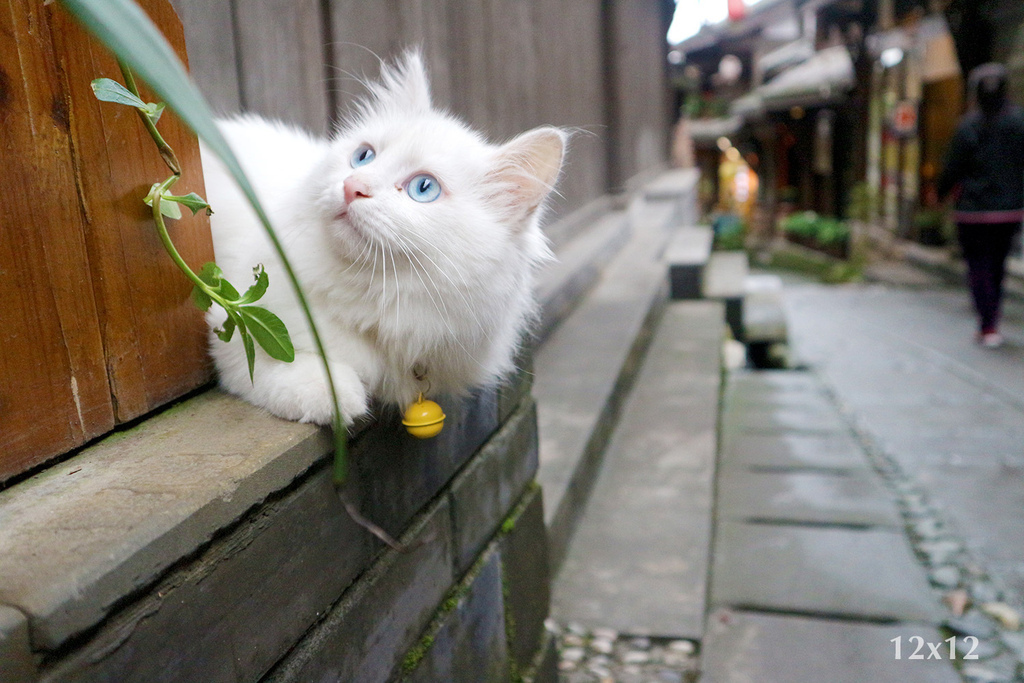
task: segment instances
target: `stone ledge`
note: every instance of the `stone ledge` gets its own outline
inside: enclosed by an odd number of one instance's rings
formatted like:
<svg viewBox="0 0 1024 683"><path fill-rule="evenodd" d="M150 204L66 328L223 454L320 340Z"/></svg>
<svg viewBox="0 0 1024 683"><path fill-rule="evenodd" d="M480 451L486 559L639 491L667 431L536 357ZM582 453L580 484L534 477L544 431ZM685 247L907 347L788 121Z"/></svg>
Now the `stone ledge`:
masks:
<svg viewBox="0 0 1024 683"><path fill-rule="evenodd" d="M33 650L55 650L73 636L98 623L125 598L153 582L172 565L204 544L219 530L291 482L329 452L332 442L327 432L316 427L277 419L260 410L215 390L186 401L126 431L109 436L70 459L0 493L0 602L20 609L29 619Z"/></svg>
<svg viewBox="0 0 1024 683"><path fill-rule="evenodd" d="M287 422L214 389L173 407L124 432L112 434L74 457L0 493L0 605L17 609L28 617L33 651L52 652L102 623L162 579L175 564L193 557L258 506L293 486L311 467L329 460L332 442L328 431L312 425ZM375 427L364 428L351 440L353 498L366 516L399 535L416 512L431 500L498 426L499 408L528 392L529 382L517 381L504 388L478 392L463 400L440 398L449 419L442 437L425 443L404 434L395 415L383 417Z"/></svg>
<svg viewBox="0 0 1024 683"><path fill-rule="evenodd" d="M492 549L482 555L477 568L455 588L458 594L445 601L437 622L420 641L420 647L426 651L418 661L408 655L401 668L413 668L403 680L412 683L475 683L479 681L504 681L508 679L508 646L505 627L505 609L502 599L501 556L497 550Z"/></svg>
<svg viewBox="0 0 1024 683"><path fill-rule="evenodd" d="M544 622L548 615L550 603L550 578L541 489L535 485L525 494L515 510L502 525L502 535L499 541L503 571L503 587L510 656L520 674L530 670L545 633Z"/></svg>
<svg viewBox="0 0 1024 683"><path fill-rule="evenodd" d="M529 482L533 480L538 467L536 409L532 401L527 401L521 408L481 450L473 460L452 482L450 490L456 563L456 569L460 574L467 569L498 528Z"/></svg>
<svg viewBox="0 0 1024 683"><path fill-rule="evenodd" d="M49 681L254 681L276 663L372 562L371 534L354 522L345 511L331 480L331 468L323 462L311 476L304 477L296 488L250 512L233 530L219 537L195 557L177 566L156 584L104 622L79 647L46 664L44 680Z"/></svg>

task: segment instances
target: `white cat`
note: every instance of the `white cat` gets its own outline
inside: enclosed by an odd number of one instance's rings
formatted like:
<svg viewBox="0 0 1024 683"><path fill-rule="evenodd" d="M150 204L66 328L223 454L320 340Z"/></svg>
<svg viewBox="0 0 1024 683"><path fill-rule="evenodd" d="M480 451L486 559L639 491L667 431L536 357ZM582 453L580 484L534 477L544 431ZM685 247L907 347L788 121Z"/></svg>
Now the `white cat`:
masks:
<svg viewBox="0 0 1024 683"><path fill-rule="evenodd" d="M493 145L452 117L432 107L421 56L411 51L394 65L386 65L352 118L328 141L282 124L247 115L219 123L260 197L305 290L327 352L346 423L366 412L370 396L404 407L429 387L430 393L463 393L470 387L495 383L513 367L513 356L523 330L536 312L532 293L535 267L552 256L538 225L544 202L560 174L566 133L550 126L530 130L502 146ZM238 334L226 345L211 335L211 351L224 389L283 418L323 424L331 423L333 412L322 365L282 267L255 216L222 165L204 149L204 167L216 260L227 278L241 290L251 282L253 265L263 263L272 281L261 303L287 324L296 350L293 363L278 362L259 350L252 383ZM224 313L215 306L207 316L212 330L224 324Z"/></svg>

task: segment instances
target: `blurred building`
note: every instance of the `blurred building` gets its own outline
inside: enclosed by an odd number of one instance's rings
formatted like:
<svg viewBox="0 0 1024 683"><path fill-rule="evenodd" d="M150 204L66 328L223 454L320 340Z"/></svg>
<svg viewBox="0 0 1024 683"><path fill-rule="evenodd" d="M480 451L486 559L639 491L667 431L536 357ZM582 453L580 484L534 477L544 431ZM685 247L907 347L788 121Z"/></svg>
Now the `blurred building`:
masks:
<svg viewBox="0 0 1024 683"><path fill-rule="evenodd" d="M737 152L759 179L752 229L771 233L778 219L793 210L812 210L822 215L860 219L885 235L937 244L945 238L942 212L935 208L935 182L955 126L965 107L964 76L972 67L990 60L1003 61L1011 70L1011 97L1024 103L1024 3L1019 0L763 0L731 20L706 27L674 48L670 55L679 106L694 147L694 161L703 169L705 209L738 210L720 167L734 162Z"/></svg>

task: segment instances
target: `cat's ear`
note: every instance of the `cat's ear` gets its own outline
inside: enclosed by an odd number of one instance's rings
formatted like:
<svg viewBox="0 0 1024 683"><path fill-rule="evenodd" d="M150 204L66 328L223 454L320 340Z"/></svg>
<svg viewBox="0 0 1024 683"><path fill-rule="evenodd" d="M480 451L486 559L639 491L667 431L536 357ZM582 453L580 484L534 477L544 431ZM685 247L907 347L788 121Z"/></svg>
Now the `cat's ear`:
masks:
<svg viewBox="0 0 1024 683"><path fill-rule="evenodd" d="M372 99L369 108L373 110L386 109L396 109L405 113L425 113L431 109L429 81L421 53L416 49L407 50L394 64L383 63L378 81L368 84Z"/></svg>
<svg viewBox="0 0 1024 683"><path fill-rule="evenodd" d="M487 179L493 190L492 195L496 203L512 220L522 220L535 212L554 188L560 172L568 135L558 128L546 126L528 131L502 146L498 151L496 162Z"/></svg>

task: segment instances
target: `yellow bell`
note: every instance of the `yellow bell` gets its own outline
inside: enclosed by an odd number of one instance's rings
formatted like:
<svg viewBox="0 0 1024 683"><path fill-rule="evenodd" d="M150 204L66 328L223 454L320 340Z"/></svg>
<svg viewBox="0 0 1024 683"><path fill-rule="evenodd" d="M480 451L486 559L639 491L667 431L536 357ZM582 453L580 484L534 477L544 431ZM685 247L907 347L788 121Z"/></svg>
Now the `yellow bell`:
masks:
<svg viewBox="0 0 1024 683"><path fill-rule="evenodd" d="M411 435L423 439L432 438L442 431L445 415L441 407L436 402L424 399L421 393L418 400L406 409L402 423Z"/></svg>

